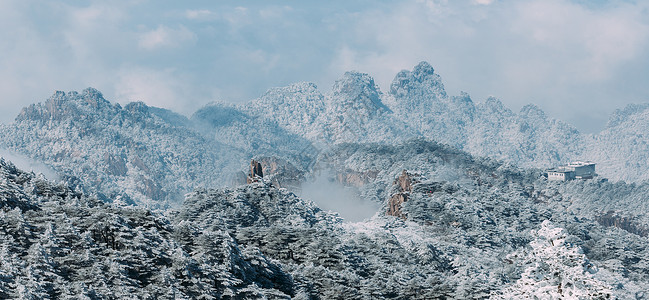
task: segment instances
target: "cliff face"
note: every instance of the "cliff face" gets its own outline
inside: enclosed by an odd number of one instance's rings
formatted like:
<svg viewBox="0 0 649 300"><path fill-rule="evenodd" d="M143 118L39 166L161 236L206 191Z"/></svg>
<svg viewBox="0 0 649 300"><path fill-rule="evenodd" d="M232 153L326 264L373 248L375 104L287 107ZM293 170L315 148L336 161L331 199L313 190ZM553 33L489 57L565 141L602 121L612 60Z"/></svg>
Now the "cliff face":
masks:
<svg viewBox="0 0 649 300"><path fill-rule="evenodd" d="M250 168L247 179L247 183L250 184L254 182L258 182L262 180L263 176L263 170L262 165L261 163L256 161L257 160L252 160L250 164Z"/></svg>
<svg viewBox="0 0 649 300"><path fill-rule="evenodd" d="M267 156L263 157L257 157L256 160L262 165L265 178L267 178L275 187L284 188L294 191L299 191L302 183L306 177L306 172L300 169L287 160L273 156Z"/></svg>
<svg viewBox="0 0 649 300"><path fill-rule="evenodd" d="M393 183L393 192L388 201L387 215L394 216L407 220L407 215L401 211L402 205L404 203L407 201L411 191L414 184L418 183L417 175L409 173L404 169L401 174Z"/></svg>

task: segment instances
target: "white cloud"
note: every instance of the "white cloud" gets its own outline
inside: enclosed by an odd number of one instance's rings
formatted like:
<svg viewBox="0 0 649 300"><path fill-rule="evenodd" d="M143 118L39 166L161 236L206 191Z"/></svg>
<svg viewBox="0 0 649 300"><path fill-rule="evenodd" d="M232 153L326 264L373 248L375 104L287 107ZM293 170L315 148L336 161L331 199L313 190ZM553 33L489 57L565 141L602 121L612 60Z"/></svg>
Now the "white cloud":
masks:
<svg viewBox="0 0 649 300"><path fill-rule="evenodd" d="M622 2L609 3L605 6L585 6L566 0L522 1L484 1L480 4L475 1L452 1L419 0L355 14L344 32L345 42L337 48L337 55L328 69L342 73L341 68L352 68L374 75L385 92L397 69L410 68L419 61L428 60L442 76L449 93L457 94L462 90L469 92L474 100L481 101L491 94L497 96L514 109L532 101L546 110L552 116L562 118L581 126L588 123L591 131L594 120L582 121L595 116L602 127L605 122L604 116L617 108L637 99L626 87L636 80L626 70L632 68L637 69L638 62L649 68L649 23L647 5ZM649 96L649 88L639 88L636 82L636 94L640 89ZM573 111L579 111L581 115L573 115Z"/></svg>
<svg viewBox="0 0 649 300"><path fill-rule="evenodd" d="M190 115L197 109L214 99L202 95L200 90L196 89L192 84L193 80L188 76L181 73L173 69L152 69L137 67L123 67L119 74L114 86L114 92L116 100L123 104L136 101L141 101L151 106L166 108L185 115Z"/></svg>
<svg viewBox="0 0 649 300"><path fill-rule="evenodd" d="M534 101L552 116L579 121L579 117L564 113L577 107L599 118L597 122L604 124L601 116L630 102L648 101L649 87L646 83L649 69L649 6L646 2L610 1L605 4L564 0L466 0L462 1L432 0L386 1L370 6L348 2L341 10L338 4L296 2L290 7L263 2L226 4L214 1L198 8L159 5L150 1L129 1L80 3L57 1L36 5L34 0L0 1L0 117L7 123L27 104L44 100L55 90L80 90L88 86L99 88L109 99L150 101L154 105L187 111L197 102L212 100L218 94L223 100L242 101L257 97L270 87L301 81L314 81L325 90L348 69L370 73L385 92L396 73L423 60L429 61L443 78L450 95L465 90L478 102L493 94L514 109Z"/></svg>
<svg viewBox="0 0 649 300"><path fill-rule="evenodd" d="M197 10L186 10L185 12L185 16L187 19L194 20L212 20L216 18L217 14L214 12L210 10L206 9L201 9Z"/></svg>
<svg viewBox="0 0 649 300"><path fill-rule="evenodd" d="M140 35L138 44L140 48L147 50L152 50L165 47L177 47L187 43L193 43L197 38L193 32L184 26L179 26L176 30L163 25L159 25L155 30L148 31Z"/></svg>
<svg viewBox="0 0 649 300"><path fill-rule="evenodd" d="M6 149L0 148L0 157L7 161L11 162L18 168L24 171L29 172L40 173L44 175L48 179L54 181L60 180L60 176L56 172L55 170L48 166L35 160L23 155L14 152Z"/></svg>
<svg viewBox="0 0 649 300"><path fill-rule="evenodd" d="M615 68L624 62L633 59L647 47L647 40L649 36L649 28L641 13L634 7L623 6L615 9L603 11L593 10L570 2L569 1L542 1L524 2L517 7L517 17L511 24L513 31L527 39L531 43L545 52L553 54L555 58L549 62L574 76L578 75L578 80L591 80L595 81L605 79L613 74Z"/></svg>

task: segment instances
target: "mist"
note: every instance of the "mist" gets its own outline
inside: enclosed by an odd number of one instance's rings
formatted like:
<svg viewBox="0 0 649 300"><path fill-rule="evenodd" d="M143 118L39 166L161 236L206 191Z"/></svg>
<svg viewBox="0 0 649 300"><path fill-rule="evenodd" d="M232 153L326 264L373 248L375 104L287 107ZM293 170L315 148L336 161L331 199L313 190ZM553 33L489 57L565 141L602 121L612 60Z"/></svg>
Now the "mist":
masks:
<svg viewBox="0 0 649 300"><path fill-rule="evenodd" d="M9 151L9 150L0 148L0 157L4 158L4 160L12 163L18 168L24 171L30 171L36 173L40 173L44 175L48 179L52 181L56 181L60 180L60 178L54 169L42 163L36 161L26 156Z"/></svg>
<svg viewBox="0 0 649 300"><path fill-rule="evenodd" d="M344 186L333 179L330 172L324 172L319 176L311 181L306 182L302 185L302 189L300 193L302 198L310 200L317 204L322 210L329 210L337 213L347 222L357 222L371 217L380 209L379 205L370 201L361 198L350 188Z"/></svg>

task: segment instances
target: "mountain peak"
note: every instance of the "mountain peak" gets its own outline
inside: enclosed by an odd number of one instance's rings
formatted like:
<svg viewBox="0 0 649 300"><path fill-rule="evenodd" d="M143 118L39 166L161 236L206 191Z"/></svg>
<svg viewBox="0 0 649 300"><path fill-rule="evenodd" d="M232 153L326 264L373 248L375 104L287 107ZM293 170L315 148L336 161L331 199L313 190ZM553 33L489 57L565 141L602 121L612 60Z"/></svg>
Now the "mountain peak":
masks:
<svg viewBox="0 0 649 300"><path fill-rule="evenodd" d="M489 96L483 104L484 108L489 109L487 110L491 113L496 113L496 115L501 115L506 113L509 114L511 113L508 108L506 108L500 100L492 96Z"/></svg>
<svg viewBox="0 0 649 300"><path fill-rule="evenodd" d="M418 98L447 98L447 96L441 78L438 74L434 73L434 69L429 63L422 61L414 67L412 71L406 70L400 71L395 77L390 86L390 93L398 98L409 98L413 97Z"/></svg>
<svg viewBox="0 0 649 300"><path fill-rule="evenodd" d="M102 93L98 90L94 88L90 87L88 87L82 91L82 95L84 98L88 98L99 99L105 100Z"/></svg>
<svg viewBox="0 0 649 300"><path fill-rule="evenodd" d="M343 77L335 82L332 91L333 98L344 101L343 106L348 104L354 106L361 105L372 111L379 110L389 110L382 102L380 98L380 92L372 77L367 74L354 71L344 73Z"/></svg>
<svg viewBox="0 0 649 300"><path fill-rule="evenodd" d="M547 119L545 112L540 108L537 106L533 104L528 104L524 106L523 106L520 111L520 115L524 116L528 118L534 118L543 120Z"/></svg>
<svg viewBox="0 0 649 300"><path fill-rule="evenodd" d="M58 120L73 116L77 117L81 114L89 114L112 106L111 103L104 98L101 92L93 88L87 88L80 94L75 91L64 92L62 91L55 91L53 95L48 98L44 103L33 104L23 109L20 114L16 117L16 121L20 121L29 119L34 120Z"/></svg>
<svg viewBox="0 0 649 300"><path fill-rule="evenodd" d="M376 92L376 88L377 89L373 78L367 74L355 71L349 71L344 73L343 77L335 82L333 88L333 94L343 94L358 93L365 89Z"/></svg>
<svg viewBox="0 0 649 300"><path fill-rule="evenodd" d="M434 73L434 69L428 62L424 61L422 61L414 67L412 73L418 75L422 76L429 75L433 75Z"/></svg>
<svg viewBox="0 0 649 300"><path fill-rule="evenodd" d="M610 116L606 126L609 128L618 126L619 125L627 120L632 116L636 114L642 113L649 110L649 103L645 103L643 104L631 104L627 105L624 109L616 109L612 115Z"/></svg>
<svg viewBox="0 0 649 300"><path fill-rule="evenodd" d="M149 108L145 103L140 101L135 101L137 102L132 102L127 104L124 108L124 110L134 113L146 114L148 112Z"/></svg>

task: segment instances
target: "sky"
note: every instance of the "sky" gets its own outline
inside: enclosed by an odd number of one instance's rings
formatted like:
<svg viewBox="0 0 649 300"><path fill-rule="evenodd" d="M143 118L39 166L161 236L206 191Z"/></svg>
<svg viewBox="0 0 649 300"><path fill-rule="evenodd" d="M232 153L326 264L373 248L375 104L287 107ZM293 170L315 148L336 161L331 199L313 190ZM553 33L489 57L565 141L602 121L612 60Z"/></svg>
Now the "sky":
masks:
<svg viewBox="0 0 649 300"><path fill-rule="evenodd" d="M0 4L0 123L10 123L24 106L45 100L57 90L70 91L93 87L99 89L109 101L123 104L140 101L190 116L195 110L212 101L244 102L261 96L267 89L302 81L314 82L325 93L345 71L354 70L371 74L383 92L387 92L391 81L399 70L410 69L421 61L428 61L442 78L449 95L468 92L475 103L494 95L515 112L528 103L539 105L549 116L569 122L584 132L596 132L602 129L612 111L632 103L649 102L649 1L506 0L306 1L226 1L166 1L160 0L66 1L4 0Z"/></svg>

